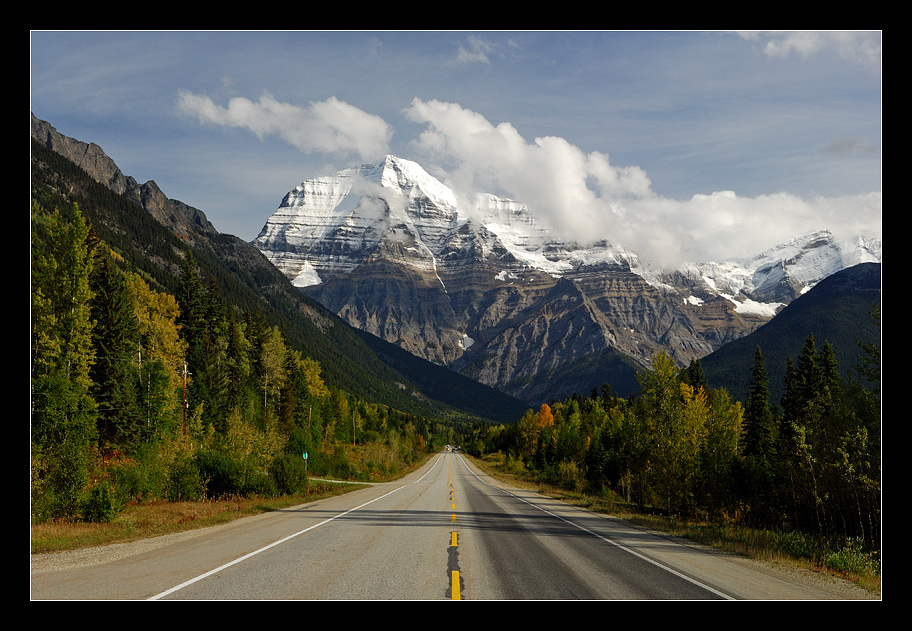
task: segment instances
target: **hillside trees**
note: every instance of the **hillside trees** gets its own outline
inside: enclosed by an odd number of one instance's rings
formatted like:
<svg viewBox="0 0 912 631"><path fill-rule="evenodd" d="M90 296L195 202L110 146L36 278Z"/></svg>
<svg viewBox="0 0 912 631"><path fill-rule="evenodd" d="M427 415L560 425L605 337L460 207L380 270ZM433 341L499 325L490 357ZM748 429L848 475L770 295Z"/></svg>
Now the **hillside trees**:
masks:
<svg viewBox="0 0 912 631"><path fill-rule="evenodd" d="M783 396L778 407L770 401L766 362L759 346L755 351L745 406L731 399L727 391L706 387L698 361L680 371L664 353L654 356L652 369L640 375L641 392L625 401L606 394L572 398L527 413L513 428L499 434L509 458L553 484L579 488L581 480L593 492L614 491L626 500L671 515L715 517L757 527L803 532L817 537L822 549L826 540L854 538L870 550L879 547L880 513L880 395L879 346L862 345L856 379L841 380L832 346L826 342L819 349L812 335L807 338L796 363L788 358Z"/></svg>
<svg viewBox="0 0 912 631"><path fill-rule="evenodd" d="M822 538L837 536L857 537L871 547L879 545L880 513L880 433L879 382L864 384L853 379L843 382L839 378L832 348L827 342L818 353L814 337L809 335L802 348L797 367L788 371L782 407L779 471L778 482L781 519L791 527L812 532ZM859 374L866 375L865 366L870 366L869 357L862 356L859 365Z"/></svg>
<svg viewBox="0 0 912 631"><path fill-rule="evenodd" d="M92 278L93 297L90 303L93 322L92 339L96 354L95 362L89 373L93 383L92 394L99 406L97 423L99 446L128 443L136 439L144 427L139 398L140 388L138 368L142 350L140 343L138 323L131 298L127 290L123 274L112 261L112 254L102 247L97 247L95 271Z"/></svg>
<svg viewBox="0 0 912 631"><path fill-rule="evenodd" d="M91 301L93 296L89 281L93 270L93 253L89 238L89 228L77 206L69 220L59 212L54 212L46 223L40 208L32 207L36 216L32 256L32 469L33 513L43 518L78 516L82 491L87 484L97 435L96 420L98 407L92 395L91 369L95 362L96 350L92 343Z"/></svg>
<svg viewBox="0 0 912 631"><path fill-rule="evenodd" d="M748 389L744 421L743 449L739 469L742 487L741 492L748 500L748 504L762 523L769 518L768 510L771 505L777 455L778 428L770 402L768 375L761 349L757 347L754 357Z"/></svg>
<svg viewBox="0 0 912 631"><path fill-rule="evenodd" d="M566 401L543 405L538 412L528 411L514 428L512 448L516 458L554 483L588 487L593 490L612 489L641 506L655 505L668 512L692 515L701 510L721 510L725 501L732 496L730 469L738 447L741 432L742 408L723 392L708 391L703 387L700 365L692 365L690 371L679 371L665 354L654 357L653 370L641 375L641 393L629 400L611 396L610 387L586 397L575 395Z"/></svg>
<svg viewBox="0 0 912 631"><path fill-rule="evenodd" d="M407 466L432 445L431 434L448 435L423 419L354 397L324 383L320 364L290 346L281 327L267 323L261 311L241 313L226 302L213 276L204 285L192 249L185 252L175 295L153 290L145 277L97 237L78 207L50 213L35 203L32 208L31 387L32 519L109 519L130 499L188 500L237 494L270 494L300 491L304 452L310 452L310 474L349 477L388 474ZM358 463L348 451L355 442L372 444L370 462Z"/></svg>

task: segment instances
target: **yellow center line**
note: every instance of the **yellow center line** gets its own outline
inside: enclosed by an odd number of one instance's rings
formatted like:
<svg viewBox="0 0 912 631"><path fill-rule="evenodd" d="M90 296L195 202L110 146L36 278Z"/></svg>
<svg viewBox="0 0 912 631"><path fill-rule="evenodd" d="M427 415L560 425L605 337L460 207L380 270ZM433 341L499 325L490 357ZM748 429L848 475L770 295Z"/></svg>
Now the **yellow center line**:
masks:
<svg viewBox="0 0 912 631"><path fill-rule="evenodd" d="M460 573L458 569L451 570L451 600L461 600L460 579ZM456 519L454 492L452 477L452 458L449 459L450 465L449 483L450 489L450 497L452 513L451 519L454 523ZM458 530L451 530L451 546L454 556L458 545Z"/></svg>

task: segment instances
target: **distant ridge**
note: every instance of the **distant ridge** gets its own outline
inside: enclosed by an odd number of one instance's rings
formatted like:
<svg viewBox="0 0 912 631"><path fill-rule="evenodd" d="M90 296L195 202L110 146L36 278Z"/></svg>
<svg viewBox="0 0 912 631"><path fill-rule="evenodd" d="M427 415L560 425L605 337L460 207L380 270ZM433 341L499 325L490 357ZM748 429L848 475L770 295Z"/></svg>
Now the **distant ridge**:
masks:
<svg viewBox="0 0 912 631"><path fill-rule="evenodd" d="M759 346L763 355L769 378L771 402L777 405L782 396L787 360L790 356L796 364L802 348L808 336L813 334L818 352L827 340L833 345L840 372L845 377L850 375L858 362L859 350L858 343L881 343L881 330L869 315L873 306L881 306L881 263L863 263L838 272L821 281L805 294L792 302L768 323L749 335L733 341L701 360L701 364L709 385L724 388L735 398L744 401L755 350Z"/></svg>

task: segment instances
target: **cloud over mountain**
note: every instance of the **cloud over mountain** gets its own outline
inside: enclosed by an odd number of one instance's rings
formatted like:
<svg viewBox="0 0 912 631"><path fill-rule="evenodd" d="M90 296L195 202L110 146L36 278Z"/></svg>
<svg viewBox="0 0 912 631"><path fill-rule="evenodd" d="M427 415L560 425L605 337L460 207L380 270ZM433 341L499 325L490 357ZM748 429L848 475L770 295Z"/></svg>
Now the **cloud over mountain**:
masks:
<svg viewBox="0 0 912 631"><path fill-rule="evenodd" d="M562 238L588 244L603 240L634 252L655 265L672 268L686 261L719 260L761 250L803 232L826 229L843 238L859 234L881 237L882 197L880 192L835 198L803 198L782 191L746 198L731 190L709 191L684 199L669 199L656 193L644 168L613 165L607 152L586 152L560 136L542 136L529 141L509 122L493 123L479 113L455 103L415 98L401 113L408 121L424 128L410 144L426 166L455 192L461 211L469 215L477 193L485 191L526 203L535 216ZM304 107L279 101L265 93L257 102L241 97L232 98L224 108L208 97L181 90L178 96L179 111L197 117L201 122L248 129L261 138L275 136L306 153L319 153L370 160L387 153L394 128L385 120L333 97Z"/></svg>

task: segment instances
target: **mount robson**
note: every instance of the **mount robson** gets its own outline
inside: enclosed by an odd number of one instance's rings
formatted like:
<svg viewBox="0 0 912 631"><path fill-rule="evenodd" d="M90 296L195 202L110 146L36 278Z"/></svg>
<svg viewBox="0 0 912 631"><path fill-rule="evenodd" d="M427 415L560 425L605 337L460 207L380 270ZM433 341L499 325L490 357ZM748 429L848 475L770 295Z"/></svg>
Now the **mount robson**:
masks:
<svg viewBox="0 0 912 631"><path fill-rule="evenodd" d="M646 369L656 352L664 352L682 367L760 329L776 315L826 277L860 264L876 264L878 290L882 241L863 237L839 242L826 230L800 235L768 251L730 261L689 264L674 270L654 271L631 252L604 242L583 246L553 239L552 231L522 202L481 193L468 213L460 210L455 193L414 162L388 155L382 160L306 181L289 191L253 243L295 286L354 327L438 365L444 366L532 405L610 386L614 393L627 397L638 389L637 372Z"/></svg>
<svg viewBox="0 0 912 631"><path fill-rule="evenodd" d="M240 311L262 309L301 351L321 363L327 382L373 401L381 398L401 410L440 404L475 417L508 422L519 419L528 407L609 386L615 394L626 397L638 391L637 372L648 369L655 353L665 352L682 368L695 359L703 361L711 386L736 388L749 375L736 361L751 361L755 339L770 331L778 352L796 354L809 331L822 338L830 334L816 327L833 319L799 313L803 302L838 316L834 329L861 332L868 304L879 301L881 240L861 238L839 242L827 230L801 235L765 252L731 261L689 264L679 269L655 271L633 253L604 242L584 246L555 240L551 230L523 203L487 194L477 196L470 213L460 208L454 193L414 162L390 156L328 176L305 181L288 192L253 243L219 233L202 211L166 196L152 180L142 185L123 173L98 145L66 137L32 114L32 191L77 201L100 235L165 291L174 292L184 249L191 247L205 277L213 276ZM827 307L834 301L846 306L846 292L857 290L861 281L843 282L823 300L808 301L827 278L863 266L876 267L850 314ZM781 360L767 356L771 376ZM107 201L106 193L126 202L129 208ZM737 349L737 359L726 359L725 349Z"/></svg>

